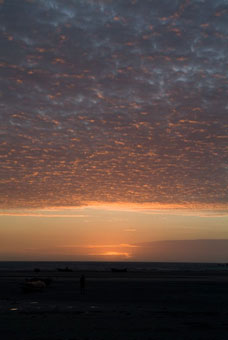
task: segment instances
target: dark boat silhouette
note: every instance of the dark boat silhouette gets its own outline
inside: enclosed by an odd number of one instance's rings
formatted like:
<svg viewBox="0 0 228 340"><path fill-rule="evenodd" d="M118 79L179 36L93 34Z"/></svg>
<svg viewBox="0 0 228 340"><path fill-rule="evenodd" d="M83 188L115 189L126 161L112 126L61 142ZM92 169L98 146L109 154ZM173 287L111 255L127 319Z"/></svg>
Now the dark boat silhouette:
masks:
<svg viewBox="0 0 228 340"><path fill-rule="evenodd" d="M114 272L127 272L127 268L111 268L111 271Z"/></svg>
<svg viewBox="0 0 228 340"><path fill-rule="evenodd" d="M57 268L57 271L62 272L73 272L73 270L68 267L64 267L66 268Z"/></svg>

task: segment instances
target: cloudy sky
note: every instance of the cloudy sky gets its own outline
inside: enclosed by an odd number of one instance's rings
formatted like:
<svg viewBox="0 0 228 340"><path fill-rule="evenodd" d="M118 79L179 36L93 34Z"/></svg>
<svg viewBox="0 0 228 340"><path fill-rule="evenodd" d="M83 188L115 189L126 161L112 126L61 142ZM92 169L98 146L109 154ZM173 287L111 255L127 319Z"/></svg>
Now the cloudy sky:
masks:
<svg viewBox="0 0 228 340"><path fill-rule="evenodd" d="M0 144L1 152L0 201L1 215L15 215L20 219L30 214L33 218L43 216L43 210L52 209L52 215L67 215L66 210L76 206L76 220L83 219L84 207L95 207L103 213L102 207L108 206L119 211L125 207L128 211L143 210L169 211L180 210L195 211L197 216L206 211L206 215L223 216L227 213L227 184L228 68L228 0L6 0L0 0ZM4 225L11 225L9 221L3 216Z"/></svg>

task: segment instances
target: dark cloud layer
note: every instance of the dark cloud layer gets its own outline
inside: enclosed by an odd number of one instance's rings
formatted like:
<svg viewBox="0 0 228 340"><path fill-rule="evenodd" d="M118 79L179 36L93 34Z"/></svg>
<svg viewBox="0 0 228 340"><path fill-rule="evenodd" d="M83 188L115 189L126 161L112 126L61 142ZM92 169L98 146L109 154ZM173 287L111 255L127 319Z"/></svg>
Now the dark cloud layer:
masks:
<svg viewBox="0 0 228 340"><path fill-rule="evenodd" d="M228 240L224 239L200 239L196 240L176 240L162 241L142 243L137 245L137 247L133 248L133 253L136 258L151 260L158 262L163 262L167 261L172 262L177 262L181 260L181 262L222 262L226 261L228 254Z"/></svg>
<svg viewBox="0 0 228 340"><path fill-rule="evenodd" d="M228 0L76 0L1 0L0 5L0 80L1 208L32 207L56 205L80 205L90 201L118 202L205 203L222 204L227 203L227 186L228 36Z"/></svg>

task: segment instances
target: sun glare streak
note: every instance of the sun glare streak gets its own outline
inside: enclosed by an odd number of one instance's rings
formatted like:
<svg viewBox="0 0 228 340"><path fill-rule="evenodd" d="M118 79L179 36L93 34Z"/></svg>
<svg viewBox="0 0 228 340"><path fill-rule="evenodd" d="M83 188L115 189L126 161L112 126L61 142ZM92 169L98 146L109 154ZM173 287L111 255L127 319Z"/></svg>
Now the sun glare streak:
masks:
<svg viewBox="0 0 228 340"><path fill-rule="evenodd" d="M131 256L131 254L127 252L123 252L111 251L106 251L108 252L100 253L96 253L90 254L88 255L95 256L102 256L106 257L104 256L113 257L121 257L130 258Z"/></svg>

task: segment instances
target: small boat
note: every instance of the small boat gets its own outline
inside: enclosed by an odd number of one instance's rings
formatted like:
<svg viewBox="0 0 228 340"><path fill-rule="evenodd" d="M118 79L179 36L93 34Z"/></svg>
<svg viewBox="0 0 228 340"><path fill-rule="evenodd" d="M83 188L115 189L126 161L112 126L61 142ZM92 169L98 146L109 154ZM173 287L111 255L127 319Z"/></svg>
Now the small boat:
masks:
<svg viewBox="0 0 228 340"><path fill-rule="evenodd" d="M34 272L39 273L41 271L40 268L34 268Z"/></svg>
<svg viewBox="0 0 228 340"><path fill-rule="evenodd" d="M111 268L111 271L114 272L127 272L127 268L121 268L123 269L119 268Z"/></svg>
<svg viewBox="0 0 228 340"><path fill-rule="evenodd" d="M57 268L57 271L62 272L73 272L73 270L68 267L64 267L66 268Z"/></svg>

